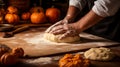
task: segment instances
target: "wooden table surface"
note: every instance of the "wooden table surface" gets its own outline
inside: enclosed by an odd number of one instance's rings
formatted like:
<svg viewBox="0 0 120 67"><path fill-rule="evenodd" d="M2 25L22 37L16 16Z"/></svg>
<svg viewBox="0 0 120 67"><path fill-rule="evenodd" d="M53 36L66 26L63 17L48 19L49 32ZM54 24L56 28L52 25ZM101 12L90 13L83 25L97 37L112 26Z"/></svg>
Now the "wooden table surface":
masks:
<svg viewBox="0 0 120 67"><path fill-rule="evenodd" d="M0 64L0 67L59 67L58 63L59 59L65 55L67 53L61 53L63 54L58 54L52 55L41 57L31 58L25 57L20 59L20 61L16 64L11 66L7 66ZM106 47L109 48L110 48L115 52L116 56L113 60L109 61L103 61L105 62L101 61L91 61L90 67L119 67L120 63L120 44L116 45L107 47L109 46ZM67 52L73 54L80 53L82 53L87 50L79 50L81 51L71 52Z"/></svg>
<svg viewBox="0 0 120 67"><path fill-rule="evenodd" d="M60 54L58 55L54 55L42 57L32 58L21 58L21 61L16 64L11 66L7 66L0 64L0 67L59 67L58 64L59 59L65 55L66 54ZM111 46L113 47L108 47L106 48L110 48L116 51L116 55L117 55L113 60L109 61L103 61L105 62L101 61L91 61L90 67L119 67L120 63L120 46ZM85 50L77 52L76 53L80 53L84 51ZM72 54L72 52L68 52L71 53ZM75 53L75 52L73 53L74 55Z"/></svg>

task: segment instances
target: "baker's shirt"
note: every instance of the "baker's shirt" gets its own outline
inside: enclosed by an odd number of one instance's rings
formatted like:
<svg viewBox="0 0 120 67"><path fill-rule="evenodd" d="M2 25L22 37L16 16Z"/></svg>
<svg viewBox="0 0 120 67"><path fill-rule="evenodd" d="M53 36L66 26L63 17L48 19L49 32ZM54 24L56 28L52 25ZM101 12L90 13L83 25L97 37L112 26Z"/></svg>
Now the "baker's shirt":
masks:
<svg viewBox="0 0 120 67"><path fill-rule="evenodd" d="M120 0L97 0L95 1L94 2L94 6L92 8L93 11L98 15L102 17L112 16L117 12L120 7ZM88 0L70 0L69 3L70 6L73 6L79 8L81 10L84 8ZM91 2L91 0L88 1Z"/></svg>

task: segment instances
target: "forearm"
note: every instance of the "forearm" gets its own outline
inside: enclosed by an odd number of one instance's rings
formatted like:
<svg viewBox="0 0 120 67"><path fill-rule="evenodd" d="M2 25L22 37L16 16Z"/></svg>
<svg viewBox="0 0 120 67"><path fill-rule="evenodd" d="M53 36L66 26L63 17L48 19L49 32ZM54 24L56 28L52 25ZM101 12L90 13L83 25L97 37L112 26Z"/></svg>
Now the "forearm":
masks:
<svg viewBox="0 0 120 67"><path fill-rule="evenodd" d="M74 27L79 31L77 32L81 32L89 28L97 23L104 18L100 16L99 16L91 10L91 11L78 21L75 23L73 23Z"/></svg>
<svg viewBox="0 0 120 67"><path fill-rule="evenodd" d="M69 0L69 6L68 11L64 19L67 19L69 23L70 22L73 22L76 17L85 6L87 2L84 0Z"/></svg>
<svg viewBox="0 0 120 67"><path fill-rule="evenodd" d="M64 19L68 20L69 22L73 22L77 15L79 14L80 10L77 8L73 6L69 6L68 11Z"/></svg>
<svg viewBox="0 0 120 67"><path fill-rule="evenodd" d="M77 25L75 26L79 31L79 32L83 31L94 25L100 21L105 17L112 16L117 12L120 6L119 3L120 5L120 1L116 0L99 0L95 1L94 5L95 4L89 13L87 14L81 19L76 23L72 25Z"/></svg>

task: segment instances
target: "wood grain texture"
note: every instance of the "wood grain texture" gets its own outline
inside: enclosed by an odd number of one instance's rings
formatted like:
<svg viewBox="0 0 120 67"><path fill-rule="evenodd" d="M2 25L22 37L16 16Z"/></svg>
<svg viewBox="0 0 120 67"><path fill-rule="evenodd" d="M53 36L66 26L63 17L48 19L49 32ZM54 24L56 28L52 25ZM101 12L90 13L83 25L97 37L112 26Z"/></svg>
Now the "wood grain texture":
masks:
<svg viewBox="0 0 120 67"><path fill-rule="evenodd" d="M5 44L11 48L20 47L22 47L24 49L25 53L25 55L29 56L30 57L34 57L43 56L55 54L68 52L72 51L76 51L80 50L87 49L95 47L107 46L111 46L119 44L120 43L115 42L99 37L89 34L85 33L82 33L80 34L81 40L77 42L71 43L57 43L48 41L43 39L43 35L45 30L47 29L45 28L34 28L30 29L26 31L16 34L14 37L9 38L5 38L1 37L5 34L1 33L0 34L0 43Z"/></svg>

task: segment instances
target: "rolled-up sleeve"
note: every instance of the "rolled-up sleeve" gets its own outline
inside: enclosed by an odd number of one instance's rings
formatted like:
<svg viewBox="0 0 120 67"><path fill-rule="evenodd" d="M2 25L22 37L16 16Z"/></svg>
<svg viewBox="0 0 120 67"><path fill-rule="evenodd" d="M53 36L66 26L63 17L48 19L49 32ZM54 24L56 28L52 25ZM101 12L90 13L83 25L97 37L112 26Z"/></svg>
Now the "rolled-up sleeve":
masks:
<svg viewBox="0 0 120 67"><path fill-rule="evenodd" d="M94 2L94 5L92 9L96 14L102 17L113 16L118 10L119 8L120 10L120 0L98 0Z"/></svg>
<svg viewBox="0 0 120 67"><path fill-rule="evenodd" d="M73 6L78 8L78 9L82 10L85 5L86 5L86 1L84 0L69 0L69 6Z"/></svg>

